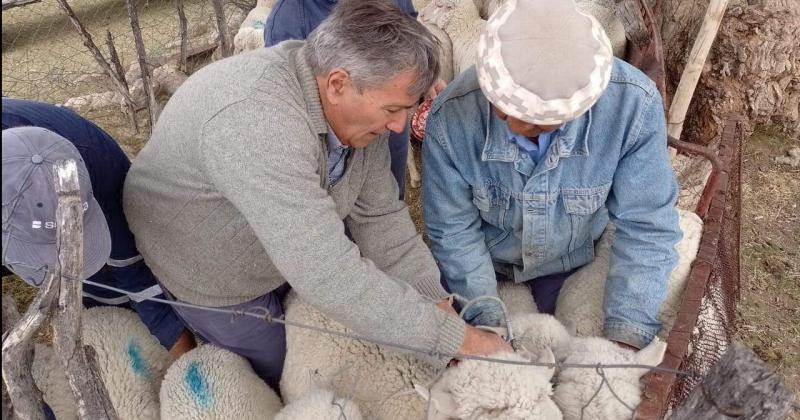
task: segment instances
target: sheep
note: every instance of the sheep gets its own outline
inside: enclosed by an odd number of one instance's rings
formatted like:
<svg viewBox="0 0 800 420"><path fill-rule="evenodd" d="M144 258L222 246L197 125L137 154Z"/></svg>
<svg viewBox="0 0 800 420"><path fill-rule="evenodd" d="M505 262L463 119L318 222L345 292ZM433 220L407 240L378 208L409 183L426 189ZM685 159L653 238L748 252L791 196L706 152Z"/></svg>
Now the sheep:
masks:
<svg viewBox="0 0 800 420"><path fill-rule="evenodd" d="M557 420L562 418L561 412L551 398L552 388L550 380L554 373L554 367L507 364L466 359L446 370L441 377L429 390L423 387L416 387L417 392L426 399L430 399L430 407L429 418L440 419L454 418L459 419L538 419ZM502 353L492 355L493 358L523 362L531 360L528 353ZM556 361L550 349L543 349L537 362L551 364Z"/></svg>
<svg viewBox="0 0 800 420"><path fill-rule="evenodd" d="M158 393L165 370L172 362L173 358L149 331L133 311L115 307L96 307L82 311L82 326L83 344L91 346L95 351L98 370L114 408L120 418L159 419L159 408ZM43 392L45 402L52 408L58 419L77 419L77 406L63 368L50 346L36 343L32 370L35 382Z"/></svg>
<svg viewBox="0 0 800 420"><path fill-rule="evenodd" d="M150 418L157 419L159 415L158 393L164 373L173 360L167 349L162 346L133 311L121 308L106 306L84 310L82 318L83 341L94 348L100 373L109 395L111 402L120 418Z"/></svg>
<svg viewBox="0 0 800 420"><path fill-rule="evenodd" d="M255 8L251 9L245 18L234 37L234 54L265 47L264 46L264 30L266 22L275 0L259 0Z"/></svg>
<svg viewBox="0 0 800 420"><path fill-rule="evenodd" d="M424 23L431 24L441 29L449 36L452 46L453 75L456 77L475 63L477 52L478 39L487 22L481 18L475 4L472 0L432 0L427 6L420 11L418 19Z"/></svg>
<svg viewBox="0 0 800 420"><path fill-rule="evenodd" d="M425 403L414 395L396 395L404 391L413 389L413 384L426 384L433 380L436 373L432 367L420 361L411 354L397 352L367 342L291 327L286 330L287 352L280 387L285 403L290 404L300 399L320 382L339 395L346 395L359 405L365 417L373 419L419 418L424 415ZM284 302L285 316L287 320L339 332L349 332L347 328L332 320L298 298L295 293L291 291Z"/></svg>
<svg viewBox="0 0 800 420"><path fill-rule="evenodd" d="M353 420L361 420L362 418L360 411L357 405L348 399L338 398L332 391L320 388L314 388L306 395L283 408L275 417L274 420L336 420L340 419Z"/></svg>
<svg viewBox="0 0 800 420"><path fill-rule="evenodd" d="M609 268L610 249L614 236L613 224L608 227L595 247L596 255L594 261L581 268L566 280L558 297L555 314L556 318L565 324L574 326L578 336L601 336L604 317L602 307L602 299ZM702 221L695 213L678 209L683 237L676 246L679 260L670 277L667 295L660 309L659 318L663 326L658 336L665 340L674 321L677 308L688 278L689 271L698 251L702 230Z"/></svg>
<svg viewBox="0 0 800 420"><path fill-rule="evenodd" d="M43 343L34 343L34 357L31 369L35 384L41 391L44 402L49 406L58 420L75 420L79 418L78 407L70 386L64 369L54 352L52 347Z"/></svg>
<svg viewBox="0 0 800 420"><path fill-rule="evenodd" d="M197 420L206 419L234 419L238 420L268 418L273 418L283 408L280 399L272 389L255 374L248 362L244 358L226 350L207 344L196 348L182 355L167 371L160 389L161 411L161 418L174 420L187 419Z"/></svg>
<svg viewBox="0 0 800 420"><path fill-rule="evenodd" d="M515 333L513 345L516 348L533 353L538 354L547 349L553 352L557 360L561 361L565 356L573 335L568 327L565 326L553 316L548 314L532 313L525 314L516 314L511 317L511 324Z"/></svg>
<svg viewBox="0 0 800 420"><path fill-rule="evenodd" d="M565 420L580 419L629 419L632 414L628 407L635 409L641 401L641 390L640 378L650 370L636 368L606 369L602 371L603 377L593 370L584 368L564 368L558 373L553 398L563 414ZM666 343L656 338L646 347L639 351L625 349L610 341L599 337L577 337L571 339L566 349L565 363L596 364L639 364L655 366L661 363L667 347ZM616 398L623 400L624 404Z"/></svg>

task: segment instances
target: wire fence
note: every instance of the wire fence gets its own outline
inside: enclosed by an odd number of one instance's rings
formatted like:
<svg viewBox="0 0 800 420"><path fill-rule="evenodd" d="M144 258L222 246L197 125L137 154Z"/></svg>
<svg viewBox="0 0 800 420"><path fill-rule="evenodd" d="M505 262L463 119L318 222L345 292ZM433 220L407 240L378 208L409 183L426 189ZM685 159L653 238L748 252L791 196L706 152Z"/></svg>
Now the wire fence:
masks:
<svg viewBox="0 0 800 420"><path fill-rule="evenodd" d="M105 94L107 99L115 90L115 85L90 52L82 36L57 0L44 0L6 9L6 1L2 15L2 96L36 100L57 104L65 104L102 127L121 143L130 156L134 156L140 147L124 147L140 132L129 127L131 123L120 106L104 108L81 106L91 102L73 100ZM212 0L134 0L148 63L151 70L179 56L181 41L180 21L177 5L181 1L186 19L189 45L193 46L214 41L218 33ZM112 40L128 83L131 87L140 74L134 38L125 0L65 0L74 12L76 19L84 26L106 61L110 59L108 39ZM255 6L255 0L226 0L223 10L229 22L229 31L235 33L248 10ZM195 48L199 53L189 58L186 69L189 74L211 61L212 48ZM144 143L148 122L145 115L138 115L142 128L138 143Z"/></svg>
<svg viewBox="0 0 800 420"><path fill-rule="evenodd" d="M633 415L636 408L621 398L606 375L605 370L622 369L641 369L662 372L700 380L700 375L694 372L635 363L570 363L561 361L549 362L510 360L493 357L481 356L458 353L448 354L429 349L372 338L345 331L337 331L322 327L288 320L283 317L274 317L267 308L256 306L246 309L236 309L209 307L183 302L153 297L84 279L86 284L123 294L136 301L151 301L169 305L196 309L209 312L229 314L232 318L245 316L259 319L265 322L281 324L287 327L304 329L327 335L337 336L353 340L357 340L381 346L438 359L470 360L508 365L546 367L560 370L573 368L594 370L601 380L590 399L582 405L580 419L584 419L585 410L597 399L603 389L607 388L610 394ZM414 393L414 389L401 389L381 401L380 406L395 398ZM482 298L469 300L454 294L452 297L462 302L464 310ZM447 366L443 366L426 386L430 388L442 375ZM428 398L426 412L430 413L431 398ZM333 376L338 375L349 367L345 366ZM518 348L512 341L513 346L518 350L527 350ZM511 325L507 323L507 329L511 331ZM355 384L351 394L355 394ZM485 297L491 299L498 299L494 297ZM508 338L512 340L512 333ZM505 307L501 300L504 311Z"/></svg>

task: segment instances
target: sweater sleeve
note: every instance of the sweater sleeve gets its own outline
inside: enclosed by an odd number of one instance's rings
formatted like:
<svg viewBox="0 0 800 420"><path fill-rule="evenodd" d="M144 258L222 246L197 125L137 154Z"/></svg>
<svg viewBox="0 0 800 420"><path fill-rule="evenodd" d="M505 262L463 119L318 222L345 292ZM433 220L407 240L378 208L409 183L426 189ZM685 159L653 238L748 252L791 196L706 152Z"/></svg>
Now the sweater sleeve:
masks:
<svg viewBox="0 0 800 420"><path fill-rule="evenodd" d="M448 295L441 285L439 271L434 260L412 222L405 203L398 199L398 186L390 170L390 158L387 140L383 138L376 141L367 152L369 161L367 168L366 180L360 191L352 212L346 220L354 240L358 244L363 256L373 261L379 268L392 277L410 283L419 293L434 299L442 299Z"/></svg>
<svg viewBox="0 0 800 420"><path fill-rule="evenodd" d="M397 281L380 271L370 259L362 257L357 247L344 235L344 228L336 213L334 201L320 184L318 169L319 137L312 130L308 121L290 104L278 105L282 112L275 112L275 103L268 107L251 99L236 103L222 110L203 126L200 145L204 169L214 185L245 217L274 265L302 298L335 320L368 337L426 350L433 354L454 354L463 340L465 325L460 319L447 315L405 282ZM441 365L444 359L431 356L426 359L434 365Z"/></svg>

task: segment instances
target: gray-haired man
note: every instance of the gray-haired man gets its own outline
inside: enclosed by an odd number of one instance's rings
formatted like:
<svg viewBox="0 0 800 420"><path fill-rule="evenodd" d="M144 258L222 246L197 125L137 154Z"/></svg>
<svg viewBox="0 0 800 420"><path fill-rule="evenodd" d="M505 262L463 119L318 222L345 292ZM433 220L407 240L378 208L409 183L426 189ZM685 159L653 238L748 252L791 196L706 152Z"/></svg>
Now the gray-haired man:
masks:
<svg viewBox="0 0 800 420"><path fill-rule="evenodd" d="M126 181L124 206L141 252L166 289L178 300L212 307L268 307L274 317L283 313L275 290L287 281L304 300L363 335L443 353L485 354L511 348L497 336L465 325L442 300L445 296L436 264L415 230L389 170L387 131L402 132L410 111L436 79L439 67L436 42L422 26L387 1L341 1L332 15L310 35L307 42L291 41L216 62L193 75L168 102L149 142L135 162ZM285 344L284 329L255 320L230 322L230 317L178 308L186 323L209 341L247 357L259 375L275 387L280 377ZM344 235L345 225L351 230L353 242Z"/></svg>

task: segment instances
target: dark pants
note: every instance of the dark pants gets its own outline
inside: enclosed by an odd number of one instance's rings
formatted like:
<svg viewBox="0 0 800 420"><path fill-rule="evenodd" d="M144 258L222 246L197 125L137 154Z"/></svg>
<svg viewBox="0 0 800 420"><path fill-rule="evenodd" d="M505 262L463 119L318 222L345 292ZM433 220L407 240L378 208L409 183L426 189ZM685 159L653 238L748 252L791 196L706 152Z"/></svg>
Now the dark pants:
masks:
<svg viewBox="0 0 800 420"><path fill-rule="evenodd" d="M407 125L404 131L400 134L392 132L389 136L389 146L391 162L391 171L398 184L399 190L399 199L404 200L406 167L407 157L409 152L408 148L409 142L409 127Z"/></svg>
<svg viewBox="0 0 800 420"><path fill-rule="evenodd" d="M540 313L554 314L558 296L563 285L567 278L578 269L574 269L564 273L559 273L543 276L524 282L530 289L535 302ZM500 273L496 273L497 281L514 281Z"/></svg>
<svg viewBox="0 0 800 420"><path fill-rule="evenodd" d="M281 324L271 323L252 317L210 312L199 309L175 306L174 310L194 333L209 343L237 354L247 359L258 376L279 393L279 382L281 377L286 351L285 327ZM283 290L279 289L245 303L223 307L227 309L241 309L252 312L259 312L253 308L266 308L273 317L279 317L284 314L281 302ZM164 289L170 299L175 299Z"/></svg>

